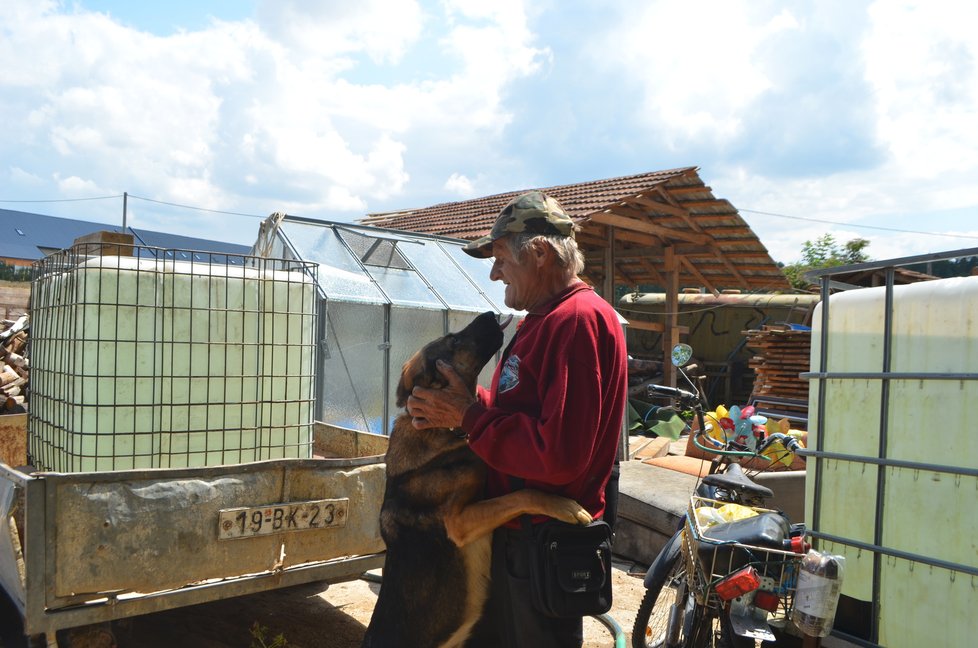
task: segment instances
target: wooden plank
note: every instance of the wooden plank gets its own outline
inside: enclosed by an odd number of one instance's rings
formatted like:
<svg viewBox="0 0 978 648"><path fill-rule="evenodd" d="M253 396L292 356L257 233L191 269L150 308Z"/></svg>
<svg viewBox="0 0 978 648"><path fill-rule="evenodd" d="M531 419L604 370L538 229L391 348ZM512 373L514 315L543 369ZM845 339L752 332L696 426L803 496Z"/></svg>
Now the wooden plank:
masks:
<svg viewBox="0 0 978 648"><path fill-rule="evenodd" d="M635 231L656 235L668 241L675 240L682 240L704 245L709 244L711 239L708 235L677 229L666 228L647 221L632 217L606 211L593 214L591 218L592 222L596 222Z"/></svg>
<svg viewBox="0 0 978 648"><path fill-rule="evenodd" d="M639 330L645 330L659 333L664 332L665 328L664 324L660 322L651 322L643 320L633 319L627 319L629 327ZM688 335L690 329L686 326L675 326L681 335Z"/></svg>

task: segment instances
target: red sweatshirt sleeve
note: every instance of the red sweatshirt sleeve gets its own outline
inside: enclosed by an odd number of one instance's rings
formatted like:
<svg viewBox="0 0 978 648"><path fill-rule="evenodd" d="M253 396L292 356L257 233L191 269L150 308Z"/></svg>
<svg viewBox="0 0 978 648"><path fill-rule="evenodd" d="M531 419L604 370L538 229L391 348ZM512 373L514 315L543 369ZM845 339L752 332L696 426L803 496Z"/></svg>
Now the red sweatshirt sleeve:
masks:
<svg viewBox="0 0 978 648"><path fill-rule="evenodd" d="M603 489L615 456L624 407L626 371L623 334L617 320L570 302L539 321L530 321L521 331L509 357L504 358L494 377L490 401L473 404L464 416L463 428L468 434L471 448L490 466L490 491L508 491L504 480L510 475L523 478L529 486L572 496L593 512L603 509Z"/></svg>

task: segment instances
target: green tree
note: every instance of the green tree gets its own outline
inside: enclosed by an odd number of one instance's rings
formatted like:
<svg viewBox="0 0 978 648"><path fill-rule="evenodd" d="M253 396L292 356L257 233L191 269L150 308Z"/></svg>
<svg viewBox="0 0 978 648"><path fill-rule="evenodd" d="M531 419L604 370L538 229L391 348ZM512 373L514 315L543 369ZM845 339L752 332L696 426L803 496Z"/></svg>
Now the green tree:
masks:
<svg viewBox="0 0 978 648"><path fill-rule="evenodd" d="M827 233L814 241L807 241L803 244L801 261L783 266L782 270L793 287L800 290L807 290L811 283L804 278L804 274L811 270L865 262L871 259L864 250L870 243L867 239L856 238L840 245L831 234Z"/></svg>

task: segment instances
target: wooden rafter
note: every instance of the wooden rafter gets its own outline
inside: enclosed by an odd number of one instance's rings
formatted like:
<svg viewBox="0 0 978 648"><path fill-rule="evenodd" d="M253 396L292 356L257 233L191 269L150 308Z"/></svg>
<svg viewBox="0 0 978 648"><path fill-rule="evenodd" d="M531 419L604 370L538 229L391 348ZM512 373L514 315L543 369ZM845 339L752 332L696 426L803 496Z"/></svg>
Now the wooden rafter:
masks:
<svg viewBox="0 0 978 648"><path fill-rule="evenodd" d="M661 186L656 188L656 192L672 207L676 210L676 214L682 218L690 228L699 233L704 233L703 228L692 217L689 211L679 206L675 199L671 196ZM715 241L710 236L711 240L710 244L713 248L715 257L735 276L742 282L742 285L747 285L742 274L737 269L716 245Z"/></svg>
<svg viewBox="0 0 978 648"><path fill-rule="evenodd" d="M689 213L684 209L675 205L657 200L646 194L641 194L629 198L624 202L629 203L635 203L649 210L655 211L682 218L688 222L689 218ZM657 190L661 193L661 187Z"/></svg>
<svg viewBox="0 0 978 648"><path fill-rule="evenodd" d="M703 184L680 186L675 186L667 183L665 187L672 195L683 195L695 193L697 194L706 193L712 193L712 188Z"/></svg>
<svg viewBox="0 0 978 648"><path fill-rule="evenodd" d="M614 212L606 211L596 213L591 216L591 221L631 230L655 235L667 241L680 240L704 245L709 243L710 239L708 235L664 227L635 217L645 215L635 210L630 210L634 214L621 214L622 207L616 207Z"/></svg>
<svg viewBox="0 0 978 648"><path fill-rule="evenodd" d="M702 285L715 295L719 294L719 290L715 287L713 283L704 276L686 256L680 257L682 266L686 268L686 270L695 276L700 281Z"/></svg>
<svg viewBox="0 0 978 648"><path fill-rule="evenodd" d="M640 259L640 264L653 276L657 285L665 287L665 280L662 275L655 266L647 259Z"/></svg>

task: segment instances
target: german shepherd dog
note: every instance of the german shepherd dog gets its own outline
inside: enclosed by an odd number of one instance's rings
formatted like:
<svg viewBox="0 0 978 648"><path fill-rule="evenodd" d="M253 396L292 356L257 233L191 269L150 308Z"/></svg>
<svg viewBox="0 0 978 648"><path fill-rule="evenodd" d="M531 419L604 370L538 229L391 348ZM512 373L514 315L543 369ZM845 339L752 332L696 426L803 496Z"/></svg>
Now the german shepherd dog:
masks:
<svg viewBox="0 0 978 648"><path fill-rule="evenodd" d="M387 546L381 589L363 642L362 648L443 648L463 646L481 613L488 594L492 530L522 514L548 515L571 523L589 523L590 515L574 500L528 489L489 499L483 499L486 468L458 431L443 428L415 429L407 412L402 412L393 425L386 457L386 489L380 517L381 535ZM502 345L503 333L492 311L482 314L461 331L430 342L405 363L397 390L397 405L402 408L415 385L442 389L448 384L436 367L436 360L448 361L473 393L480 370Z"/></svg>

